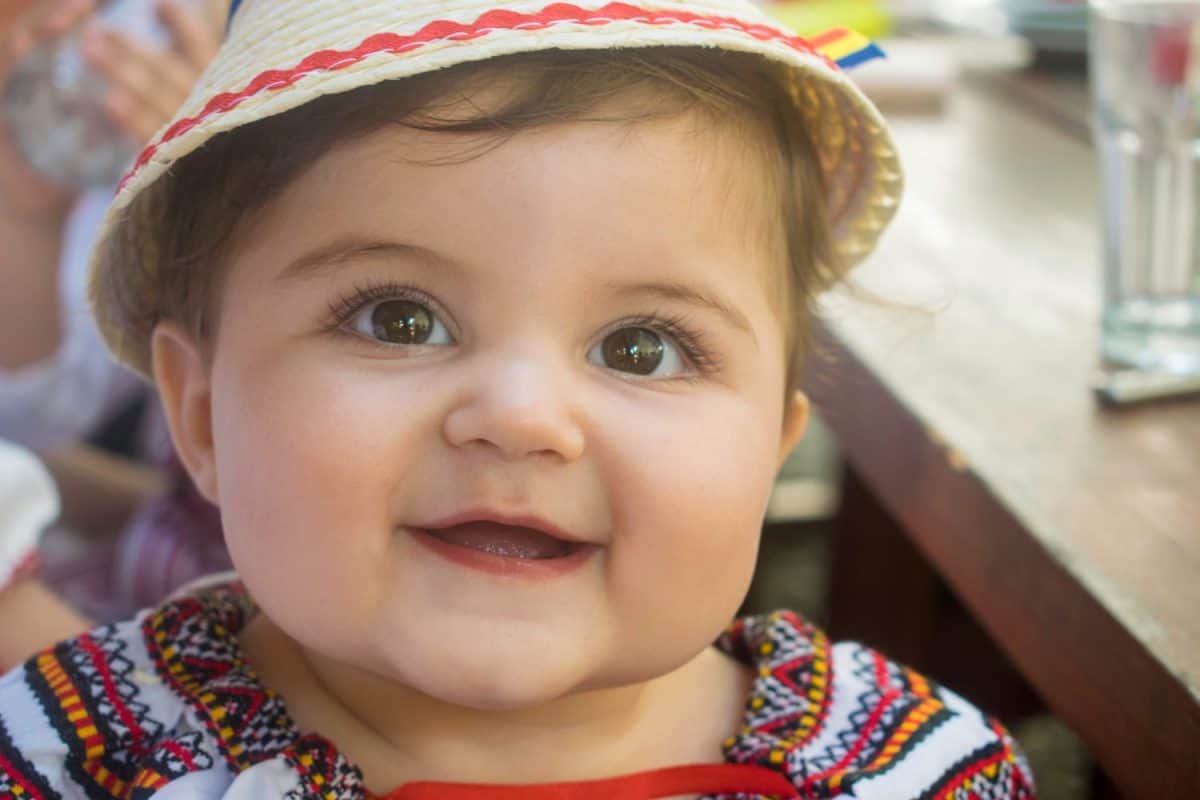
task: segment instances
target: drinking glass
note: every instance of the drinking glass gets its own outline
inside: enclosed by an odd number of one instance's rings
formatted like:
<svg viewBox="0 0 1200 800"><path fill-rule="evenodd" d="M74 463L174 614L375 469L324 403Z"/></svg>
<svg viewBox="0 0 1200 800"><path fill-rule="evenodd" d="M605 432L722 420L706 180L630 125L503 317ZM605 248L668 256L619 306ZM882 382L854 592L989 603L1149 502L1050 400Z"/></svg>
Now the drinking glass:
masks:
<svg viewBox="0 0 1200 800"><path fill-rule="evenodd" d="M114 185L129 166L141 143L132 141L109 116L103 105L107 90L104 80L93 69L82 52L81 35L89 20L94 19L152 46L166 47L169 36L156 17L155 4L149 0L102 0L94 14L60 37L41 42L14 68L5 85L0 106L9 133L28 163L56 184L74 188Z"/></svg>
<svg viewBox="0 0 1200 800"><path fill-rule="evenodd" d="M1103 285L1101 353L1110 364L1162 373L1200 375L1200 205L1200 0L1090 0L1090 63L1094 132L1102 173Z"/></svg>

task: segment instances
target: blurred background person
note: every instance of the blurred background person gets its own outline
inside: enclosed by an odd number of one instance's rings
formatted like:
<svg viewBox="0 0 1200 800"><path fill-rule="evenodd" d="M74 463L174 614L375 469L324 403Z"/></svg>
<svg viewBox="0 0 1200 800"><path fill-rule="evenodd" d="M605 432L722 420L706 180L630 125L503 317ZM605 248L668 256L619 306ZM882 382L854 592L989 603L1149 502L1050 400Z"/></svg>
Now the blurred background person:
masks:
<svg viewBox="0 0 1200 800"><path fill-rule="evenodd" d="M87 252L114 186L66 187L32 166L4 115L0 115L0 269L5 289L0 294L0 436L37 451L52 471L62 500L61 526L42 548L42 580L25 580L0 590L0 668L19 662L36 648L77 632L91 620L121 616L157 599L180 582L226 563L216 513L195 495L174 463L153 397L139 380L111 362L100 341L86 304ZM101 79L99 105L136 151L173 114L219 45L226 3L218 0L121 0L147 24L155 18L167 35L161 45L98 20L95 0L48 0L5 4L0 17L0 84L4 85L45 44L73 34L88 67Z"/></svg>

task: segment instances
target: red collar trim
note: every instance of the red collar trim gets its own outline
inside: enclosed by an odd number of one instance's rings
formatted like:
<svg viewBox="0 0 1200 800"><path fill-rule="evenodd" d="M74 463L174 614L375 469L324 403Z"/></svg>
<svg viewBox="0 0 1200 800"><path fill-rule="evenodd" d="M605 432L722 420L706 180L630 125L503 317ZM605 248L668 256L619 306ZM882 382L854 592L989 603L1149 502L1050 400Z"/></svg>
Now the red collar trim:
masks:
<svg viewBox="0 0 1200 800"><path fill-rule="evenodd" d="M713 764L674 767L643 772L615 778L565 783L525 785L494 785L424 782L408 783L379 800L648 800L683 795L742 794L759 795L786 800L800 798L796 788L780 773L763 767L747 765Z"/></svg>

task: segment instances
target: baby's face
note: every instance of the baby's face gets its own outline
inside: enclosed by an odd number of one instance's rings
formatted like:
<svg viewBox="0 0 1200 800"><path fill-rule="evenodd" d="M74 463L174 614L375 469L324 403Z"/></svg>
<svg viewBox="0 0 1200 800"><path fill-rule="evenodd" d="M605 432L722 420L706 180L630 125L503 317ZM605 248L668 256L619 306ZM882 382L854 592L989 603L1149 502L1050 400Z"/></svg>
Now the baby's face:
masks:
<svg viewBox="0 0 1200 800"><path fill-rule="evenodd" d="M333 150L267 208L234 249L209 373L212 452L189 457L212 468L199 481L220 506L235 564L257 601L281 628L312 650L448 701L479 707L511 707L662 675L698 654L733 616L751 578L764 508L781 455L791 444L784 401L784 333L768 288L774 285L760 173L729 138L682 118L633 126L577 123L523 133L484 154L461 159L461 144L445 135L390 128Z"/></svg>

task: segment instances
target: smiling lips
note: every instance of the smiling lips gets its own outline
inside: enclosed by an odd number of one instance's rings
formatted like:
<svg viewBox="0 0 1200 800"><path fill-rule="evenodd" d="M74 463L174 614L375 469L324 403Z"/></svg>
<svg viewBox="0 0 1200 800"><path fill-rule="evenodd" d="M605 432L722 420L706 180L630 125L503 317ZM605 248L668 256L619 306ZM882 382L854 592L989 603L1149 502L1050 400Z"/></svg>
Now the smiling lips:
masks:
<svg viewBox="0 0 1200 800"><path fill-rule="evenodd" d="M439 556L458 565L498 575L534 579L546 579L570 573L585 563L598 548L594 545L564 539L538 526L468 518L462 521L451 521L426 528L413 528L414 536L419 542Z"/></svg>
<svg viewBox="0 0 1200 800"><path fill-rule="evenodd" d="M475 521L443 528L426 530L430 536L448 544L479 551L501 557L523 559L551 559L564 557L572 551L572 544L535 528L484 521Z"/></svg>

